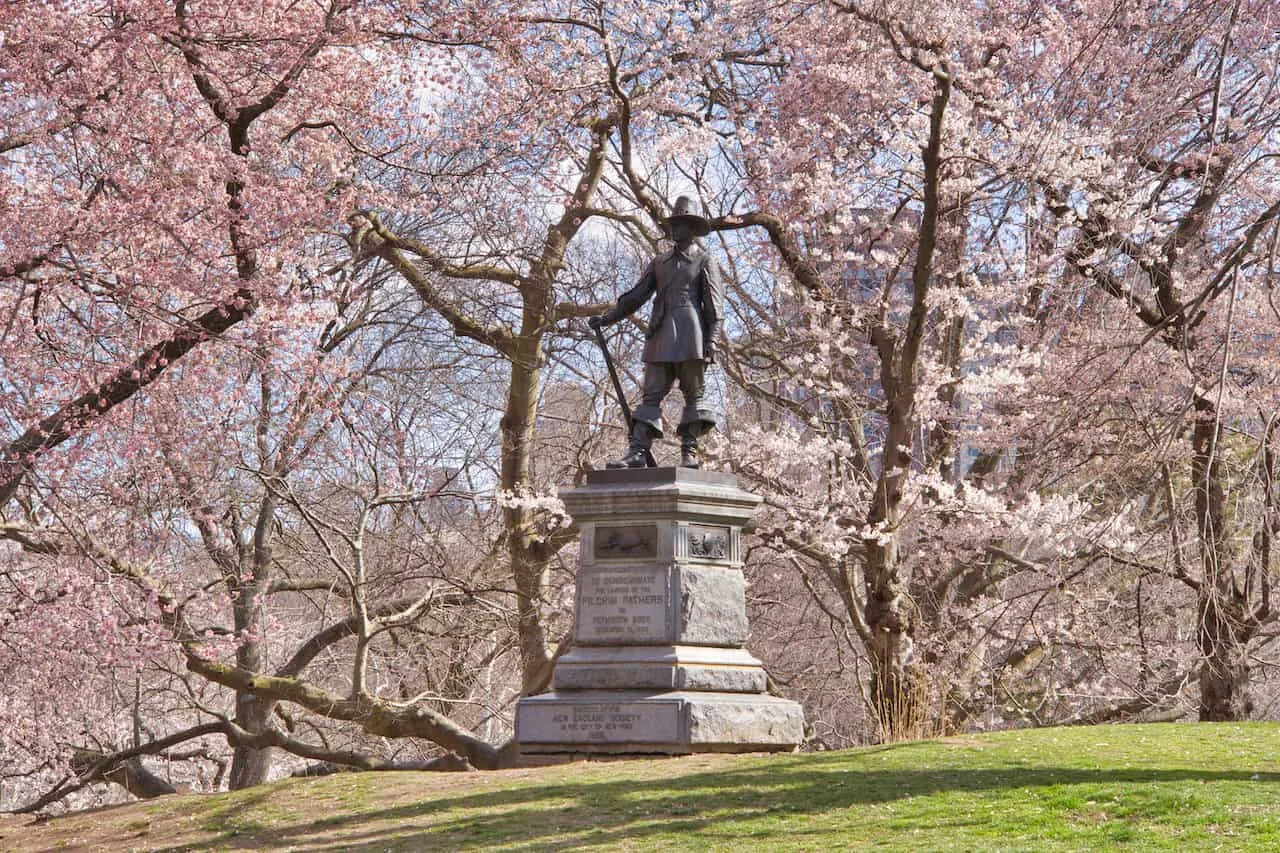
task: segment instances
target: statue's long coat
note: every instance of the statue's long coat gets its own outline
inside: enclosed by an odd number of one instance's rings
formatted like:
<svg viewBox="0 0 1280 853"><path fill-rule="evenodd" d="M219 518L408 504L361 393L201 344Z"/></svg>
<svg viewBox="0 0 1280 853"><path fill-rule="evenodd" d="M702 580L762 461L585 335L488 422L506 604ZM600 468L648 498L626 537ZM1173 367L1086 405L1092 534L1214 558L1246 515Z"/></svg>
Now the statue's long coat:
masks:
<svg viewBox="0 0 1280 853"><path fill-rule="evenodd" d="M718 336L723 317L724 288L718 267L708 253L696 246L690 246L685 254L670 248L660 254L649 264L637 285L619 297L616 307L605 315L604 320L611 323L636 311L653 295L654 299L643 357L645 363L704 360L710 344Z"/></svg>

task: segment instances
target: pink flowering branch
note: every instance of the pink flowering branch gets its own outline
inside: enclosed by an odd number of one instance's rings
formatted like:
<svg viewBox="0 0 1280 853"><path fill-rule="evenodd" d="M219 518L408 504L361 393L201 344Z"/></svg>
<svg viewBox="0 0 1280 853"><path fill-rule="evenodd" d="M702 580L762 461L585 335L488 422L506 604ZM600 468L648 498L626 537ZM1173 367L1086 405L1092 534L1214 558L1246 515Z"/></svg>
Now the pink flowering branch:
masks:
<svg viewBox="0 0 1280 853"><path fill-rule="evenodd" d="M96 388L71 400L27 430L0 451L0 508L13 498L25 477L31 472L40 456L57 447L151 384L173 364L202 343L217 337L250 315L256 304L256 295L249 288L241 288L230 298L183 325L168 338L150 347Z"/></svg>

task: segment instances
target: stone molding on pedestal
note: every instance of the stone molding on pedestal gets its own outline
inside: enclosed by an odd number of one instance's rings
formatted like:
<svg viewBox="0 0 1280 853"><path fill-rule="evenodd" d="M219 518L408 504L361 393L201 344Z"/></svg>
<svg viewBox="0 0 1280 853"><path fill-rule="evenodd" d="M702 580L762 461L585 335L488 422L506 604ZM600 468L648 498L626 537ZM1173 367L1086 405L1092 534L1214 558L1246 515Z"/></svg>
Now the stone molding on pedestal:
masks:
<svg viewBox="0 0 1280 853"><path fill-rule="evenodd" d="M744 649L748 634L740 533L762 499L739 488L733 474L678 468L607 470L589 472L587 485L560 495L582 536L575 604L575 646L557 661L553 677L554 693L524 698L517 705L515 738L525 752L663 752L786 750L796 747L803 737L803 716L799 704L765 694L767 677L761 664Z"/></svg>

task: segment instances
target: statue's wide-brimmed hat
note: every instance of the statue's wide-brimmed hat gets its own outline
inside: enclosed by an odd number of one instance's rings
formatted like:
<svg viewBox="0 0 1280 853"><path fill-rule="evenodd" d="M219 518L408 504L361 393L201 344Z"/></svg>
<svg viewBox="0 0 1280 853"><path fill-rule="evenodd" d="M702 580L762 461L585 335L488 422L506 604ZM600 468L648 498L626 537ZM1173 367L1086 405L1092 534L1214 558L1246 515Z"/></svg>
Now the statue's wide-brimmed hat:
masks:
<svg viewBox="0 0 1280 853"><path fill-rule="evenodd" d="M709 233L710 229L709 221L698 212L696 202L688 196L678 196L671 213L663 222L664 228L669 232L671 224L676 221L683 221L691 225L697 236L703 236Z"/></svg>

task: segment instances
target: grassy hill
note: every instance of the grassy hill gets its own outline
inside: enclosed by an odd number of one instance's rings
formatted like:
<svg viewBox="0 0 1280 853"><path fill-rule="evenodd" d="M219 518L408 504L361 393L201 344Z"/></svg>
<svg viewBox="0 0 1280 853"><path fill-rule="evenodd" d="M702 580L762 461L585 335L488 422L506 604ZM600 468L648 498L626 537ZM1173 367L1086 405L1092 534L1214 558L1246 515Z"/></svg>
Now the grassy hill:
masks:
<svg viewBox="0 0 1280 853"><path fill-rule="evenodd" d="M909 850L1173 849L1280 850L1280 724L1164 724L1023 731L814 754L777 756L706 755L672 759L578 763L491 773L449 774L348 774L315 780L292 780L231 794L181 796L64 816L39 824L11 817L0 823L0 850L358 850L557 849L822 850L852 847Z"/></svg>

